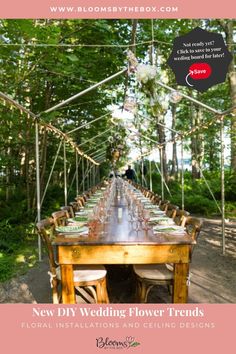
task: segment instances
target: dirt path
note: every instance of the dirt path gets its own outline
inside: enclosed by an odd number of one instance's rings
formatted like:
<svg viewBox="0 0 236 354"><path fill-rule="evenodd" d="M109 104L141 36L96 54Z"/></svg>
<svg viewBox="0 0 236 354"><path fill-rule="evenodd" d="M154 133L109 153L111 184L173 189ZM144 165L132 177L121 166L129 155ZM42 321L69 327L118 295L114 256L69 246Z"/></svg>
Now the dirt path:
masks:
<svg viewBox="0 0 236 354"><path fill-rule="evenodd" d="M230 222L226 224L226 254L222 257L221 234L221 220L205 219L203 227L193 254L193 259L191 265L191 284L189 290L189 303L236 303L236 222ZM45 258L38 266L32 269L26 274L0 285L0 303L51 303L51 291L49 282L47 258ZM135 280L130 266L108 266L108 288L111 303L132 303L134 300ZM172 301L165 286L159 286L152 289L150 293L148 302L153 303L163 303Z"/></svg>

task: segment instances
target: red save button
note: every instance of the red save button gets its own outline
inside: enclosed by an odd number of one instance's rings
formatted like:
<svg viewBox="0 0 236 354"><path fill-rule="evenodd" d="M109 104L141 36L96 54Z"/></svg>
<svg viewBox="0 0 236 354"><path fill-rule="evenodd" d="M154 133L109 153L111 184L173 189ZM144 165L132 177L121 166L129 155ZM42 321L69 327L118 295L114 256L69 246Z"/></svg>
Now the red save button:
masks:
<svg viewBox="0 0 236 354"><path fill-rule="evenodd" d="M192 79L198 80L202 79L206 79L211 75L212 71L211 66L207 63L193 63L189 68L189 74Z"/></svg>

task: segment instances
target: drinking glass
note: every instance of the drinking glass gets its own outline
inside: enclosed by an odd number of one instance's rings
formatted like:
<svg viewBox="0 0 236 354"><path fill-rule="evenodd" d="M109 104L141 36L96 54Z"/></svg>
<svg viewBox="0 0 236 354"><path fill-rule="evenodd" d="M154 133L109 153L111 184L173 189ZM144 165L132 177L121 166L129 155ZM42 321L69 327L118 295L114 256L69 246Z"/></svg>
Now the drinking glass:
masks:
<svg viewBox="0 0 236 354"><path fill-rule="evenodd" d="M144 224L143 229L147 232L150 228L148 223L150 219L150 214L149 210L143 209L142 213L142 217Z"/></svg>

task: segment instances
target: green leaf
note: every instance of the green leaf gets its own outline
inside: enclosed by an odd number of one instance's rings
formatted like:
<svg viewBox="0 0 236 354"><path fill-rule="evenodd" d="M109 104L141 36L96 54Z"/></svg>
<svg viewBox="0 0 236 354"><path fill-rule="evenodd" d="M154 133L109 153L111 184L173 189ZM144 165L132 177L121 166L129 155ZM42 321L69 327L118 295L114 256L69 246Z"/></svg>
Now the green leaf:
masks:
<svg viewBox="0 0 236 354"><path fill-rule="evenodd" d="M141 344L138 342L134 342L129 346L134 347L135 347L139 345Z"/></svg>
<svg viewBox="0 0 236 354"><path fill-rule="evenodd" d="M67 55L67 57L70 61L75 62L79 60L77 56L74 54L69 54L71 55Z"/></svg>

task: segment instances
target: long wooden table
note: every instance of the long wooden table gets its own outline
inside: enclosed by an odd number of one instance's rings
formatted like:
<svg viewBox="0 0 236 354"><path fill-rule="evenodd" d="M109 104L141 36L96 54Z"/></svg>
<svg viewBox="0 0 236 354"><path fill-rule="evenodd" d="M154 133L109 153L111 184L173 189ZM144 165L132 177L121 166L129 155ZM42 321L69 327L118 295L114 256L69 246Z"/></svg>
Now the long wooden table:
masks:
<svg viewBox="0 0 236 354"><path fill-rule="evenodd" d="M109 223L106 227L106 234L96 233L94 235L73 237L60 235L57 236L54 242L58 249L58 259L61 269L62 293L62 302L65 304L75 304L75 295L73 283L73 265L82 264L146 264L169 263L174 263L174 272L173 303L186 303L188 296L187 278L189 267L189 247L193 242L188 234L179 235L160 233L154 235L152 231L147 232L143 231L137 232L131 229L128 219L128 212L125 204L120 201L114 205Z"/></svg>

